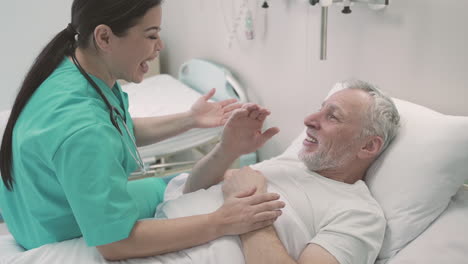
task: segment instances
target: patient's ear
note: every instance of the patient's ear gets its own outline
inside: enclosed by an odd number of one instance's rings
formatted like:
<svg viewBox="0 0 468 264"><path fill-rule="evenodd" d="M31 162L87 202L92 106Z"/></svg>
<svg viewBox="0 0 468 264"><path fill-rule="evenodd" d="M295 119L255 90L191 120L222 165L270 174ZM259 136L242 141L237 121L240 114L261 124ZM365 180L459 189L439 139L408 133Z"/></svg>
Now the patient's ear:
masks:
<svg viewBox="0 0 468 264"><path fill-rule="evenodd" d="M383 139L379 136L370 136L365 143L361 148L358 153L358 157L362 159L370 159L376 157L380 152L383 146Z"/></svg>

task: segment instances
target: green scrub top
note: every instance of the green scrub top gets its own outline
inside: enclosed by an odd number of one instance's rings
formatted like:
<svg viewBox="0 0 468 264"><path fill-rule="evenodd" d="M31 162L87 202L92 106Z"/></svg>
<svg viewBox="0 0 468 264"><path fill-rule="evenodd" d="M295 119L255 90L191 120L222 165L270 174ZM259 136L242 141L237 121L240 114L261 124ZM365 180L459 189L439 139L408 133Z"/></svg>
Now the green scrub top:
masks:
<svg viewBox="0 0 468 264"><path fill-rule="evenodd" d="M8 228L18 243L26 249L31 249L47 244L83 236L89 246L103 245L127 238L138 219L153 217L156 206L162 201L165 187L164 181L157 178L128 182L128 175L137 168L137 164L129 152L125 142L133 152L135 148L129 137L134 137L132 120L128 112L128 96L117 83L111 89L99 78L91 76L101 89L112 105L123 115L131 134L127 133L121 121L117 118L123 135L112 125L107 107L102 99L69 59L65 58L57 68L37 89L21 113L13 131L13 159L12 170L14 179L13 192L8 191L3 183L0 184L0 207Z"/></svg>

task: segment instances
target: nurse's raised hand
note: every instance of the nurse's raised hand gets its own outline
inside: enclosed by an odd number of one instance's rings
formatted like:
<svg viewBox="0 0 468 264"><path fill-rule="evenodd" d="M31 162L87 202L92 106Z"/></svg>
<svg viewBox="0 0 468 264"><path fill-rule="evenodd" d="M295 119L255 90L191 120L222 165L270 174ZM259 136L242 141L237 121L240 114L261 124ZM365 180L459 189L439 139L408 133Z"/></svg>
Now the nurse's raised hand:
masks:
<svg viewBox="0 0 468 264"><path fill-rule="evenodd" d="M209 102L209 99L212 98L216 91L214 87L206 94L200 97L191 107L189 112L193 119L194 123L194 127L199 128L208 128L220 126L224 125L229 118L232 114L234 110L241 108L243 104L237 103L237 99L229 99L218 102Z"/></svg>

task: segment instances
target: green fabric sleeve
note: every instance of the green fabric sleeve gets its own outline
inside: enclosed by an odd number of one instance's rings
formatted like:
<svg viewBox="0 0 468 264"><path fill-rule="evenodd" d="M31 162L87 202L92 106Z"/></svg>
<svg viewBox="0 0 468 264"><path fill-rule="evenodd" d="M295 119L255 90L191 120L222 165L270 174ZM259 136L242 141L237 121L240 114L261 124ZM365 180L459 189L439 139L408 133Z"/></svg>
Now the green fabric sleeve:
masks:
<svg viewBox="0 0 468 264"><path fill-rule="evenodd" d="M150 218L154 217L156 207L164 200L164 192L166 187L166 183L162 179L158 178L148 178L144 179L132 181L128 183L128 191L130 195L133 199L138 207L139 211L139 219Z"/></svg>

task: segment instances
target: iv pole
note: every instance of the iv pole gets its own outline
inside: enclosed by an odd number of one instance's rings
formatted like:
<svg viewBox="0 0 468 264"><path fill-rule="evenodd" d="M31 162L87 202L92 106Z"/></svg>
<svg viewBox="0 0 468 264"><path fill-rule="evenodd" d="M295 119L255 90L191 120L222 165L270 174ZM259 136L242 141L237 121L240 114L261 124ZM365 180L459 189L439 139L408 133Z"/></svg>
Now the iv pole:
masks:
<svg viewBox="0 0 468 264"><path fill-rule="evenodd" d="M327 41L328 29L327 31L328 25L328 7L334 3L338 3L342 1L344 8L341 12L345 14L349 14L352 12L350 8L352 2L361 3L368 3L369 7L376 10L378 9L382 9L389 5L389 0L309 0L309 3L314 6L317 4L321 4L321 35L320 56L320 60L327 60Z"/></svg>

